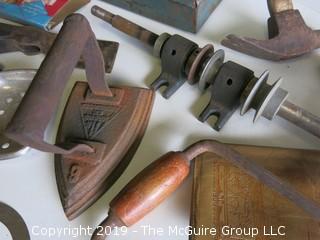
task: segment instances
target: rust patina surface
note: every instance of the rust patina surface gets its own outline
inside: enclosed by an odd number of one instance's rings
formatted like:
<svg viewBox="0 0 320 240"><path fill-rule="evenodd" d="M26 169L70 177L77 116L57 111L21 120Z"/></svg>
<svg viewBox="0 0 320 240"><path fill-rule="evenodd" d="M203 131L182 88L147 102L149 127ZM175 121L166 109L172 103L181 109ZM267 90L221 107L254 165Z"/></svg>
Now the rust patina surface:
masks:
<svg viewBox="0 0 320 240"><path fill-rule="evenodd" d="M145 131L152 108L154 95L152 90L129 87L109 87L105 79L105 64L97 41L86 18L76 13L66 19L62 29L57 37L30 86L23 100L7 128L5 133L8 137L22 145L31 147L46 152L55 153L55 163L57 182L63 207L68 218L72 219L79 215L100 197L103 193L109 189L128 164L140 143ZM66 85L81 55L85 63L87 82L76 82L65 108L54 145L45 141L44 136L49 122L54 115L60 101Z"/></svg>

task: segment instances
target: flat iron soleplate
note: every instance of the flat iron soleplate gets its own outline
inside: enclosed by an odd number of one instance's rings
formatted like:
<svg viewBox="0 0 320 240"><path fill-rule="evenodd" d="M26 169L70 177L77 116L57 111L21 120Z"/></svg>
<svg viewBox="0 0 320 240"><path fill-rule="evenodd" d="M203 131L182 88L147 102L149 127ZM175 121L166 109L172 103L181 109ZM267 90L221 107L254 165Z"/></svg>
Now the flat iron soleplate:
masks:
<svg viewBox="0 0 320 240"><path fill-rule="evenodd" d="M94 97L88 87L87 83L78 82L75 86L70 96L62 118L57 136L56 143L66 143L76 139L81 140L97 149L93 156L87 155L76 156L56 155L56 162L55 162L57 182L62 203L66 214L69 219L73 219L79 215L98 199L103 194L109 189L122 173L129 163L140 143L145 131L153 105L154 92L148 89L132 88L130 87L110 88L114 95L113 97Z"/></svg>
<svg viewBox="0 0 320 240"><path fill-rule="evenodd" d="M24 95L28 88L36 73L34 70L13 70L9 71L0 72L0 160L10 159L21 155L25 153L29 149L5 137L3 133L18 107Z"/></svg>

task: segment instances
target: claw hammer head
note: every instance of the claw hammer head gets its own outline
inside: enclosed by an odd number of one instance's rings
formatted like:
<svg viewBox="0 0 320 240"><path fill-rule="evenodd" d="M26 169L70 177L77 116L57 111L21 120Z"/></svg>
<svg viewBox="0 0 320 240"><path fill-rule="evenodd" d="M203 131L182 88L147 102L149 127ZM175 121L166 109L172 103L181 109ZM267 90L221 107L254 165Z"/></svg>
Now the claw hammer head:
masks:
<svg viewBox="0 0 320 240"><path fill-rule="evenodd" d="M271 17L268 20L269 40L261 40L245 37L240 37L230 34L222 42L223 45L230 48L259 58L277 61L289 59L303 55L308 53L315 49L320 48L320 31L318 30L314 31L305 24L304 20L299 11L293 8L292 0L268 0L268 6Z"/></svg>

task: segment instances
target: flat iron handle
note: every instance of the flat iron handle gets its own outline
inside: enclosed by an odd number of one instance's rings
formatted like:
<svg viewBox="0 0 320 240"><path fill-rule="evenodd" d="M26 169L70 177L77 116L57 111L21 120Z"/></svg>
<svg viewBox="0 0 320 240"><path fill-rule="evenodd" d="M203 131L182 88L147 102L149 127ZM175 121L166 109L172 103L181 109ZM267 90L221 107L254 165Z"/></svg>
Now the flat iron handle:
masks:
<svg viewBox="0 0 320 240"><path fill-rule="evenodd" d="M90 89L95 96L113 96L104 79L104 61L95 36L86 18L79 14L74 14L66 18L63 26L47 56L42 63L24 98L6 130L6 135L10 138L19 143L42 151L60 154L70 154L76 151L87 152L91 152L94 150L87 145L81 144L72 144L68 147L64 146L64 148L46 143L43 139L45 131L53 115L57 108L66 84L69 80L74 69L82 54L85 63L86 75Z"/></svg>
<svg viewBox="0 0 320 240"><path fill-rule="evenodd" d="M288 10L292 10L294 8L293 5L292 0L268 0L268 6L271 17L272 16L276 13L282 12Z"/></svg>

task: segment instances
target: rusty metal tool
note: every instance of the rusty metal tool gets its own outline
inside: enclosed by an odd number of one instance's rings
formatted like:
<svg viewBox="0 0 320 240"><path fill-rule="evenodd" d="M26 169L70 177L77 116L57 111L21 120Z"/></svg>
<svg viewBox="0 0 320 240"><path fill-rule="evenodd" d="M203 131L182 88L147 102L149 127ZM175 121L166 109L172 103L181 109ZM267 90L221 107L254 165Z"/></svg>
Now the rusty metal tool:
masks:
<svg viewBox="0 0 320 240"><path fill-rule="evenodd" d="M30 84L35 75L36 71L34 70L12 70L0 72L0 160L4 160L17 157L27 152L28 148L17 143L9 139L4 135L4 131L10 121L22 99Z"/></svg>
<svg viewBox="0 0 320 240"><path fill-rule="evenodd" d="M6 226L9 231L11 235L11 239L16 240L20 239L23 240L30 240L30 234L29 234L27 226L25 222L18 212L16 210L4 203L0 202L0 223L3 223L5 227Z"/></svg>
<svg viewBox="0 0 320 240"><path fill-rule="evenodd" d="M66 18L63 26L53 45L48 53L6 130L6 136L24 146L28 146L46 152L55 153L55 164L57 183L62 203L66 214L69 219L75 218L98 199L104 192L108 190L124 170L138 147L145 131L152 108L154 95L152 90L129 87L109 87L104 78L105 74L103 57L93 32L86 18L77 13ZM44 137L45 131L58 106L66 84L69 80L73 70L81 55L82 55L86 64L86 72L87 82L77 82L74 87L65 107L56 138L56 144L51 144L45 141ZM68 59L62 62L61 59Z"/></svg>
<svg viewBox="0 0 320 240"><path fill-rule="evenodd" d="M271 121L277 115L283 118L314 135L320 138L320 118L297 106L287 100L288 92L280 88L282 80L277 81L273 86L267 83L268 77L268 72L265 72L260 78L255 77L253 71L231 61L224 63L224 51L220 50L214 51L213 45L209 44L201 48L195 43L178 35L171 36L167 33L161 34L160 36L135 24L120 16L111 13L95 5L92 9L92 14L104 20L117 29L153 47L155 56L160 57L162 62L162 72L158 78L152 83L151 88L156 90L163 86L168 87L163 93L164 98L169 98L176 91L187 81L191 84L198 83L199 87L203 91L207 89L211 92L211 98L210 102L199 117L200 122L204 122L213 115L217 117L217 120L213 127L217 131L221 130L226 123L237 109L242 105L241 114L243 115L252 108L257 111L254 121L257 121L262 115Z"/></svg>
<svg viewBox="0 0 320 240"><path fill-rule="evenodd" d="M269 11L271 16L268 21L269 36L269 40L258 40L251 38L243 37L239 37L232 34L227 36L222 42L223 45L230 48L255 57L276 61L284 60L300 56L309 53L315 49L320 48L320 30L315 31L308 27L305 22L299 11L294 9L293 6L292 0L268 0Z"/></svg>
<svg viewBox="0 0 320 240"><path fill-rule="evenodd" d="M223 158L241 169L284 197L290 200L306 212L316 220L320 221L320 206L312 200L298 192L290 185L280 179L268 170L260 166L227 145L211 140L203 140L192 145L182 152L170 152L151 164L126 185L122 191L111 201L108 218L102 222L93 235L91 240L104 240L110 233L108 229L118 227L125 226L129 227L136 223L166 199L182 184L189 174L190 170L190 162L198 156L206 152L211 152ZM106 231L102 231L103 227Z"/></svg>
<svg viewBox="0 0 320 240"><path fill-rule="evenodd" d="M57 35L31 26L18 26L0 23L0 53L21 52L29 56L48 53ZM117 53L119 45L117 42L98 40L99 46L104 57L105 67L106 73L111 73ZM83 57L78 61L77 67L81 68L85 68Z"/></svg>

